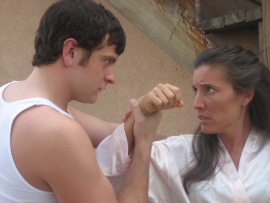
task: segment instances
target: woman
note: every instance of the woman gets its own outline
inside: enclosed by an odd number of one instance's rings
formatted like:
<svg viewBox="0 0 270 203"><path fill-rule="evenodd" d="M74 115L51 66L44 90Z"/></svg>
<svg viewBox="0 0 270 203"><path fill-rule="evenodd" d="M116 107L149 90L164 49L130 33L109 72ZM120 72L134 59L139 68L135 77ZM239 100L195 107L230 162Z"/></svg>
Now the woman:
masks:
<svg viewBox="0 0 270 203"><path fill-rule="evenodd" d="M155 142L152 149L152 162L150 170L149 202L244 202L258 202L262 203L270 202L270 166L269 162L270 144L270 74L268 69L260 63L258 57L251 52L243 49L239 46L223 45L203 51L196 59L193 80L193 87L195 94L193 106L197 111L200 125L195 135L185 135L167 138L166 140Z"/></svg>
<svg viewBox="0 0 270 203"><path fill-rule="evenodd" d="M258 202L263 203L270 202L270 166L269 162L270 146L270 72L259 60L255 54L238 46L230 45L223 45L206 50L199 55L195 62L195 69L193 77L193 87L195 95L193 106L198 111L199 127L194 135L189 134L169 137L164 140L153 142L150 170L149 185L149 203L177 203L182 202L203 203L244 202L242 203ZM107 176L112 176L118 169L111 165L107 168L102 164L100 168L106 168ZM141 99L141 108L147 107L147 95ZM164 95L156 94L155 96L164 99ZM120 183L113 178L113 183Z"/></svg>

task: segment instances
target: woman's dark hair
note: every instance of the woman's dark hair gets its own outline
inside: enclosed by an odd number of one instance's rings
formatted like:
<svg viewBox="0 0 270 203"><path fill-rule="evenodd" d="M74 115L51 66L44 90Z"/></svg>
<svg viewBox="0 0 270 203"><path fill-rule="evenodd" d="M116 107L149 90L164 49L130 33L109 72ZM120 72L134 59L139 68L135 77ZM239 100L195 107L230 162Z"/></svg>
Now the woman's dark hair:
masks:
<svg viewBox="0 0 270 203"><path fill-rule="evenodd" d="M37 66L50 64L56 61L62 53L63 45L64 41L69 38L73 38L78 42L78 46L86 50L89 58L93 50L97 48L100 45L107 34L110 36L106 43L109 45L116 45L116 52L119 56L124 51L126 40L125 32L116 17L109 11L100 4L98 4L90 0L59 0L48 8L41 19L40 24L35 37L35 53L33 57L32 64L33 66Z"/></svg>
<svg viewBox="0 0 270 203"><path fill-rule="evenodd" d="M203 65L208 65L212 68L218 68L224 75L227 80L230 81L235 92L239 94L245 94L251 90L254 90L254 96L248 107L249 116L252 124L256 129L264 131L270 131L270 74L269 69L262 64L253 52L246 50L239 46L233 45L221 45L216 47L205 50L195 59L195 70L199 68ZM184 178L183 182L185 190L188 192L188 187L195 182L204 180L208 180L215 175L215 169L218 163L219 157L219 140L217 134L204 134L199 127L195 133L195 137L192 144L192 148L194 155L194 166L182 177Z"/></svg>

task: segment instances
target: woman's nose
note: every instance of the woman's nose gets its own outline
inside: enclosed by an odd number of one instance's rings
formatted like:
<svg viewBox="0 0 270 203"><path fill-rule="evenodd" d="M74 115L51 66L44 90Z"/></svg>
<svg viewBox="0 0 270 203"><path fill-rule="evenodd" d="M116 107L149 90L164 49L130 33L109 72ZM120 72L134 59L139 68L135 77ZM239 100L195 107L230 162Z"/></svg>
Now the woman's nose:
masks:
<svg viewBox="0 0 270 203"><path fill-rule="evenodd" d="M194 100L193 104L193 108L195 109L199 109L204 108L203 98L202 97L200 93L197 93Z"/></svg>

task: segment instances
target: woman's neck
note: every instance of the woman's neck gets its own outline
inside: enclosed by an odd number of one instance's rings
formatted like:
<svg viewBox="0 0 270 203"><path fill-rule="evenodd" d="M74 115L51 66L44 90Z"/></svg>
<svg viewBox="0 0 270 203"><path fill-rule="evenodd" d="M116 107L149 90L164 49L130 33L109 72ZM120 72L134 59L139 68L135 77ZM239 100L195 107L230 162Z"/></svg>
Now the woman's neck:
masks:
<svg viewBox="0 0 270 203"><path fill-rule="evenodd" d="M219 135L219 136L225 147L231 157L232 161L233 161L236 168L237 169L238 169L239 163L243 149L245 145L247 139L250 133L252 126L252 125L248 116L243 123L238 128L234 128L233 131L220 134Z"/></svg>

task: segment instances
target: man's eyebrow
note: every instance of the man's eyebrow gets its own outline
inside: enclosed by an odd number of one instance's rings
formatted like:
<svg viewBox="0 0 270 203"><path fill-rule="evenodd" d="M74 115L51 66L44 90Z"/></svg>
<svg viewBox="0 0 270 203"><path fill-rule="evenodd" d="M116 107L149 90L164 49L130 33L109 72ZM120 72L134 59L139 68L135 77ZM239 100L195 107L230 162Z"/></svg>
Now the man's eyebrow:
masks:
<svg viewBox="0 0 270 203"><path fill-rule="evenodd" d="M103 57L108 57L117 59L117 58L120 56L115 53L104 53L100 55Z"/></svg>
<svg viewBox="0 0 270 203"><path fill-rule="evenodd" d="M117 57L113 56L105 56L103 57L109 59L113 62L116 62L117 61Z"/></svg>

